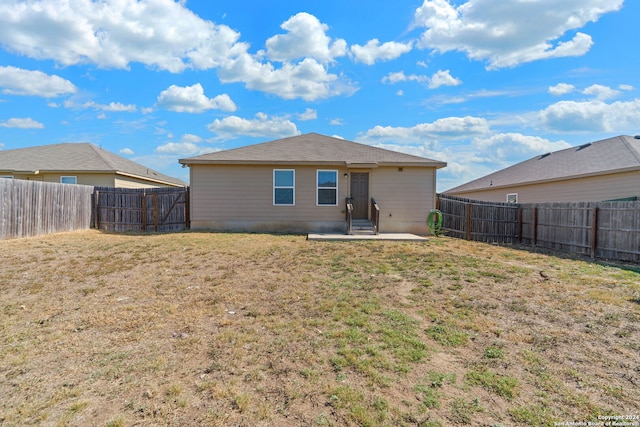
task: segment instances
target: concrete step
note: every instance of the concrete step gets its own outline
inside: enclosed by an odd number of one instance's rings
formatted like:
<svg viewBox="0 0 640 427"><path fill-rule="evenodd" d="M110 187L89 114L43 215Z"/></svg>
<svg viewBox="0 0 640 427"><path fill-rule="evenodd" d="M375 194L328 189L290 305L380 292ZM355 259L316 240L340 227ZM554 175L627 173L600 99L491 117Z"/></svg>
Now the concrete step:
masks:
<svg viewBox="0 0 640 427"><path fill-rule="evenodd" d="M375 235L376 233L375 228L372 223L368 220L353 220L351 230L353 235Z"/></svg>

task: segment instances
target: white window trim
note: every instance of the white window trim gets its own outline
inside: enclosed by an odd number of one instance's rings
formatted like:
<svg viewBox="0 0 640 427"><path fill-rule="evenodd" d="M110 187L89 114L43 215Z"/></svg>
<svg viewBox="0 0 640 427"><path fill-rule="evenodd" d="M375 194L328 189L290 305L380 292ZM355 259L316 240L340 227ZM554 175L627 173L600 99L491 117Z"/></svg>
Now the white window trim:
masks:
<svg viewBox="0 0 640 427"><path fill-rule="evenodd" d="M338 178L339 174L338 175L338 170L325 170L321 169L316 171L316 206L338 206L338 194L339 196L338 188L339 182ZM335 173L336 177L336 187L319 187L319 172L331 172ZM336 194L336 204L319 204L319 189L328 189L335 190Z"/></svg>
<svg viewBox="0 0 640 427"><path fill-rule="evenodd" d="M63 180L65 178L73 178L75 182L72 184L77 184L77 176L61 176L60 179L60 183L64 183Z"/></svg>
<svg viewBox="0 0 640 427"><path fill-rule="evenodd" d="M295 169L273 169L273 181L272 200L273 206L295 206ZM288 204L276 203L276 189L292 189L293 197L292 203ZM276 172L293 172L293 186L276 186Z"/></svg>
<svg viewBox="0 0 640 427"><path fill-rule="evenodd" d="M518 203L518 193L508 193L506 196L506 202L509 203ZM510 196L515 196L515 200L514 201L510 201Z"/></svg>

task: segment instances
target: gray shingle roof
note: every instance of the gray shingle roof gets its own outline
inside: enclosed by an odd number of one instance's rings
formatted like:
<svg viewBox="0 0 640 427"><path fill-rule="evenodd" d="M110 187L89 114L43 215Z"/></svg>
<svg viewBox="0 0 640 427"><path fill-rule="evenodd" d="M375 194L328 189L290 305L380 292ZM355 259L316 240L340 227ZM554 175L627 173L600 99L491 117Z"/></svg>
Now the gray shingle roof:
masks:
<svg viewBox="0 0 640 427"><path fill-rule="evenodd" d="M537 156L525 161L446 191L445 193L456 193L508 186L519 185L598 175L635 170L640 170L640 140L630 136L618 136L587 144Z"/></svg>
<svg viewBox="0 0 640 427"><path fill-rule="evenodd" d="M183 181L160 173L137 163L100 148L90 143L64 143L8 150L0 150L0 171L20 173L36 173L37 171L91 173L99 172L120 173L158 182L180 185L187 185Z"/></svg>
<svg viewBox="0 0 640 427"><path fill-rule="evenodd" d="M356 165L430 166L438 168L446 166L446 163L421 157L384 149L315 133L311 133L228 150L211 153L179 160L183 164L280 164Z"/></svg>

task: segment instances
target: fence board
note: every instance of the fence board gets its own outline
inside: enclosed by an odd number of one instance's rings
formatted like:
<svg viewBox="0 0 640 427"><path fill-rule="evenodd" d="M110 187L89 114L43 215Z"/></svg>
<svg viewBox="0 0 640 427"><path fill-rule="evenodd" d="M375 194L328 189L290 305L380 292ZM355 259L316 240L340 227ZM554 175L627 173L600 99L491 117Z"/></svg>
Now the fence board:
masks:
<svg viewBox="0 0 640 427"><path fill-rule="evenodd" d="M93 187L81 185L64 184L10 179L0 179L0 240L5 239L35 236L50 233L88 229L91 225L91 196L93 192Z"/></svg>
<svg viewBox="0 0 640 427"><path fill-rule="evenodd" d="M493 243L520 243L549 249L566 251L601 258L627 261L640 262L640 202L591 202L514 204L485 202L446 195L438 195L440 209L443 214L443 223L442 230L454 237ZM471 209L471 221L466 220L470 208Z"/></svg>
<svg viewBox="0 0 640 427"><path fill-rule="evenodd" d="M165 188L131 189L100 187L96 187L96 229L119 232L126 231L179 231L187 229L189 225L188 210L188 188Z"/></svg>

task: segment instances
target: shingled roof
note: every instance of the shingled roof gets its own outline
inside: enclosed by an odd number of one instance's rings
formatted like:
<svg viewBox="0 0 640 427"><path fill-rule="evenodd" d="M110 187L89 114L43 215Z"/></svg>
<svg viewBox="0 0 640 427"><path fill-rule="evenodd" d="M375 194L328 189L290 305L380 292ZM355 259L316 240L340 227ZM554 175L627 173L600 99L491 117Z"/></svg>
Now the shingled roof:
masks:
<svg viewBox="0 0 640 427"><path fill-rule="evenodd" d="M179 160L183 164L285 164L294 165L309 164L318 165L375 166L427 166L439 168L446 166L446 163L421 157L384 149L315 133L311 133L228 150L211 153Z"/></svg>
<svg viewBox="0 0 640 427"><path fill-rule="evenodd" d="M8 150L0 150L0 171L12 172L18 174L36 174L44 172L83 173L113 173L127 175L160 183L166 183L181 186L187 186L184 182L178 179L165 175L132 161L105 150L93 144L87 143L63 143Z"/></svg>
<svg viewBox="0 0 640 427"><path fill-rule="evenodd" d="M640 138L628 136L618 136L587 144L537 156L525 161L446 191L451 194L488 189L545 182L638 170L640 170Z"/></svg>

